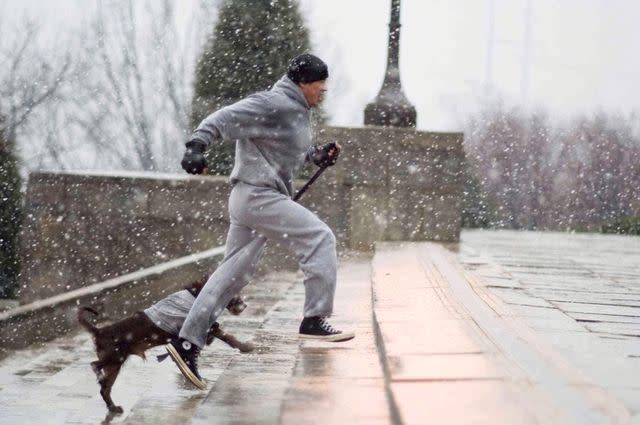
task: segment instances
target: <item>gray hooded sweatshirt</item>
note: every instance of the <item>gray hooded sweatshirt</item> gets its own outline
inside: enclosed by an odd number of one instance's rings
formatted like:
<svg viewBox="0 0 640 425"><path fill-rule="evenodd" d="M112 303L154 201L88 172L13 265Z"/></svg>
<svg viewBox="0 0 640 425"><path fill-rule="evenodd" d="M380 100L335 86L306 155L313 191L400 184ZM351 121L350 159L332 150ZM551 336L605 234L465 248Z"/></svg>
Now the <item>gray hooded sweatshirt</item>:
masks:
<svg viewBox="0 0 640 425"><path fill-rule="evenodd" d="M235 163L230 178L232 186L239 181L255 186L272 188L288 196L293 196L293 181L301 164L306 160L311 146L310 108L299 86L285 75L270 90L256 93L211 114L203 120L195 131L191 140L200 140L208 146L217 139L236 143L235 154Z"/></svg>

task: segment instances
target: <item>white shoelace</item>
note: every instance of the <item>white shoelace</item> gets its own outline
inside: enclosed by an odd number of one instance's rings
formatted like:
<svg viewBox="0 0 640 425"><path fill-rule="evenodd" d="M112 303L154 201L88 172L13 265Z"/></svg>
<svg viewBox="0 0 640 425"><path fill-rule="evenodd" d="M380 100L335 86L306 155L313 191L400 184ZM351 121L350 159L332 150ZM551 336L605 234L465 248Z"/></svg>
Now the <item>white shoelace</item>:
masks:
<svg viewBox="0 0 640 425"><path fill-rule="evenodd" d="M321 318L319 323L321 328L327 332L332 334L339 333L339 332L332 327L328 322L326 322L324 318Z"/></svg>
<svg viewBox="0 0 640 425"><path fill-rule="evenodd" d="M182 349L189 350L193 349L194 351L192 364L193 368L197 370L198 366L199 352L200 350L195 347L193 347L191 343L188 341L183 341L182 345Z"/></svg>

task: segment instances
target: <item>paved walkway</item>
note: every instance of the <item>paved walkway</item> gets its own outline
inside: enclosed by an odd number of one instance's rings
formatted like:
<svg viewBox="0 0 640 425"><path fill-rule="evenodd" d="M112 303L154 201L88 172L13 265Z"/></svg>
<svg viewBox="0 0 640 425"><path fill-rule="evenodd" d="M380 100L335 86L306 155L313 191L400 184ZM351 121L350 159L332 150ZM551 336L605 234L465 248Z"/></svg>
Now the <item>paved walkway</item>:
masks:
<svg viewBox="0 0 640 425"><path fill-rule="evenodd" d="M302 341L296 337L303 302L301 275L294 273L273 274L248 287L244 294L250 307L240 316L221 319L224 328L242 339L255 341L259 349L251 354L240 354L217 342L203 352L201 370L209 385L205 392L190 388L171 362L155 363L154 355L164 352L160 347L150 351L146 362L134 357L127 362L114 388L113 399L125 408L124 415L107 415L88 364L93 358L91 342L85 333L61 338L40 348L17 352L0 362L0 424L333 424L640 424L640 365L640 239L608 236L499 232L464 232L461 244L452 246L430 243L380 243L374 258L354 254L341 260L334 323L356 330L357 339L339 344Z"/></svg>
<svg viewBox="0 0 640 425"><path fill-rule="evenodd" d="M370 258L357 255L343 260L340 270L334 325L352 328L357 332L357 339L342 344L302 341L297 338L297 330L301 317L304 294L301 275L294 273L271 274L243 292L248 308L238 317L223 316L221 326L241 339L251 340L259 347L254 354L240 354L218 342L203 351L200 368L208 383L208 391L193 390L184 380L171 361L156 363L154 355L164 353L161 347L149 350L147 363L134 356L126 363L113 389L113 400L124 407L124 415L108 415L88 363L94 359L91 342L86 333L57 340L41 348L19 352L0 362L0 424L158 424L346 424L350 423L387 424L391 422L371 318Z"/></svg>
<svg viewBox="0 0 640 425"><path fill-rule="evenodd" d="M564 369L573 386L580 389L610 423L640 423L640 238L624 236L556 233L514 232L510 231L494 232L473 231L463 233L459 258L477 279L477 283L486 289L486 302L499 310L501 315L511 318L534 333L549 357Z"/></svg>
<svg viewBox="0 0 640 425"><path fill-rule="evenodd" d="M400 422L407 424L543 424L568 423L560 412L511 358L508 346L515 344L504 322L484 304L470 288L453 254L438 244L383 243L378 245L373 263L376 304L374 310L381 332L389 374L390 390L397 405Z"/></svg>

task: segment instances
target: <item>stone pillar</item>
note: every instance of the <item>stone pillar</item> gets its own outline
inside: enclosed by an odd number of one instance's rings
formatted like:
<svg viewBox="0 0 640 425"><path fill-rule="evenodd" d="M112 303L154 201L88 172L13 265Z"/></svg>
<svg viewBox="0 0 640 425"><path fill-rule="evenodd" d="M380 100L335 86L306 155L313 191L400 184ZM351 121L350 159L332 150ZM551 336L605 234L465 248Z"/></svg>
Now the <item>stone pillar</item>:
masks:
<svg viewBox="0 0 640 425"><path fill-rule="evenodd" d="M430 240L455 242L460 239L464 154L462 133L445 133L421 132L409 129L371 127L367 128L349 128L325 127L319 137L322 142L337 140L344 146L338 165L329 171L325 177L334 179L343 190L343 204L348 243L351 248L370 251L376 241L417 241Z"/></svg>

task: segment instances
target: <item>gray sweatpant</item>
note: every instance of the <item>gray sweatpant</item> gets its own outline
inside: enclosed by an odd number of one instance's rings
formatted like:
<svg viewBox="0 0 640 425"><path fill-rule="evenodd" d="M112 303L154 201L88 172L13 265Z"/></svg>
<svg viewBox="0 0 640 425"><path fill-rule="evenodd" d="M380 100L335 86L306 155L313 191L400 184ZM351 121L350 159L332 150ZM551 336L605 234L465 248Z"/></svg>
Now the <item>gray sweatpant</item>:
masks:
<svg viewBox="0 0 640 425"><path fill-rule="evenodd" d="M304 274L305 294L304 317L327 316L332 313L336 282L337 255L335 237L329 227L310 211L290 198L271 188L253 186L240 182L232 189L229 201L230 226L227 237L224 259L206 283L190 310L178 335L201 347L205 345L207 332L233 296L237 294L248 282L255 270L267 239L276 240L292 249Z"/></svg>

